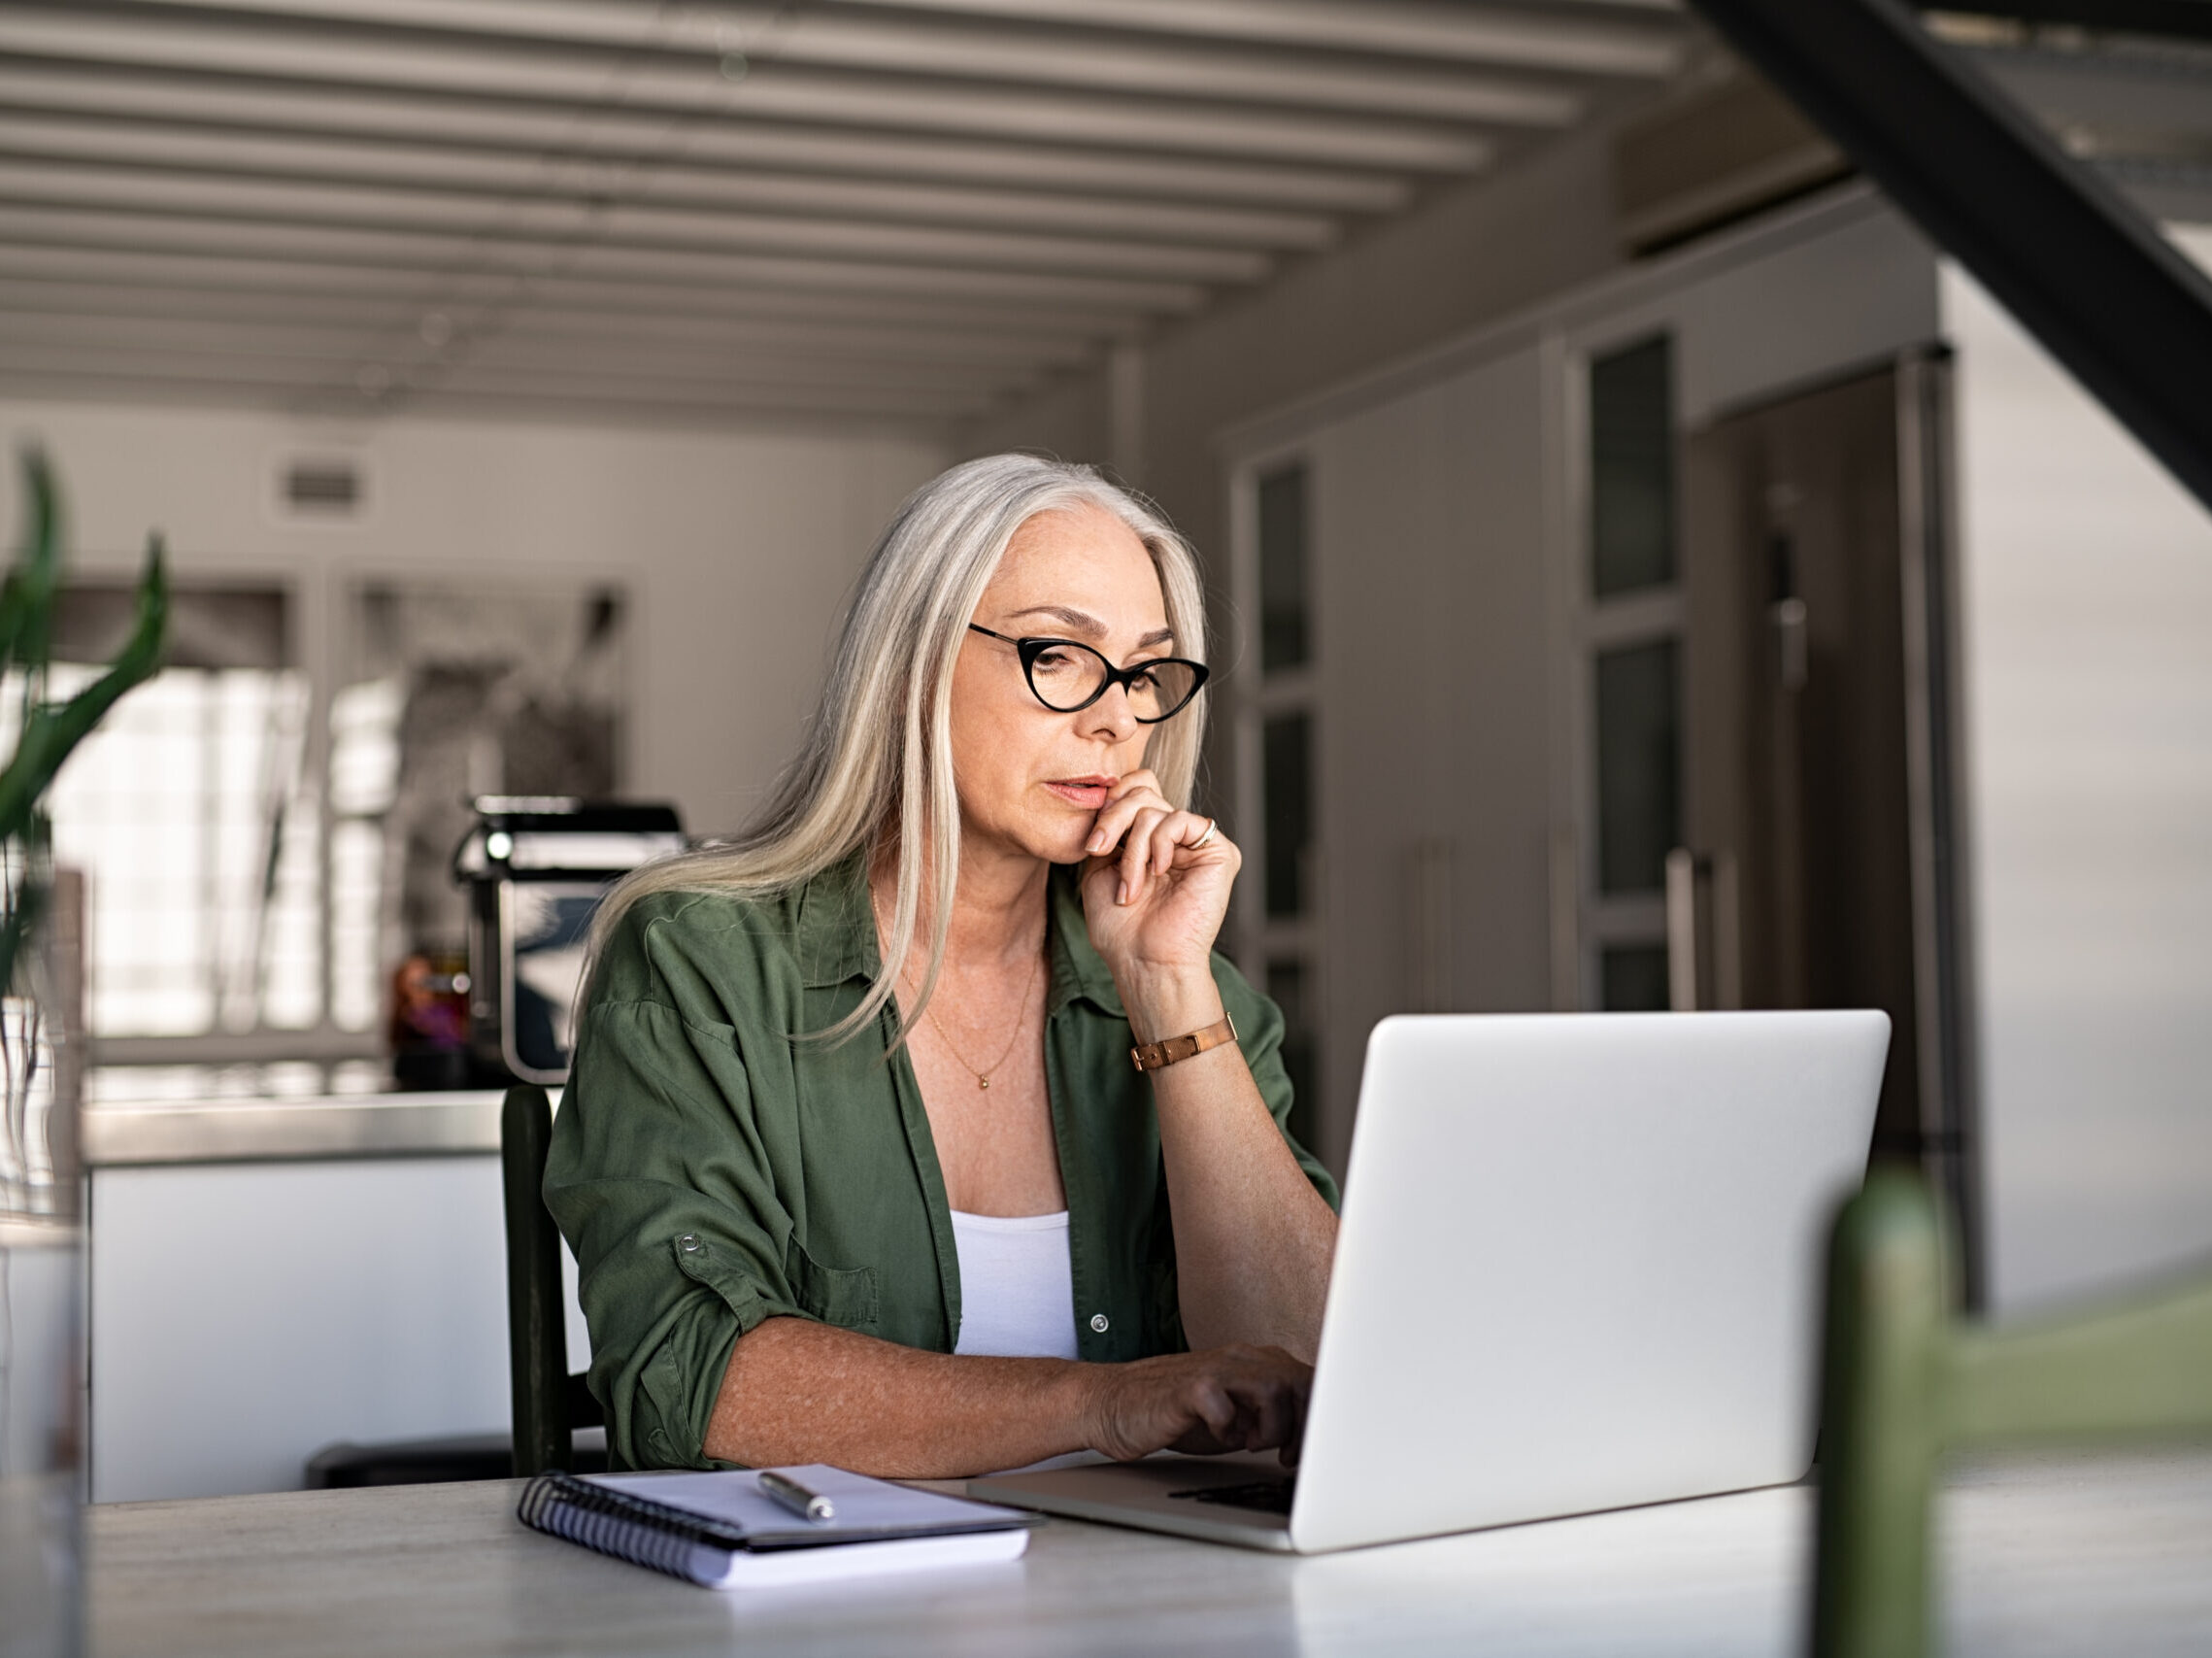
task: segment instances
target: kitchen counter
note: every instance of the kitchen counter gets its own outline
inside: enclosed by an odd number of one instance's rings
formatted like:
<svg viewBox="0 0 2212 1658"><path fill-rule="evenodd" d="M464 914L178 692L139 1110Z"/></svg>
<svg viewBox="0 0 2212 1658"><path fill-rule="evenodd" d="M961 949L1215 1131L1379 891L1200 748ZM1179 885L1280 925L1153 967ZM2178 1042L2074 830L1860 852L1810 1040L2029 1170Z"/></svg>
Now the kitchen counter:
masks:
<svg viewBox="0 0 2212 1658"><path fill-rule="evenodd" d="M503 1091L396 1093L374 1062L240 1066L113 1066L88 1076L82 1140L88 1188L91 1492L99 1502L294 1490L307 1460L337 1440L360 1444L504 1432L508 1418L505 1249L498 1131ZM588 1362L588 1344L564 1250L571 1370Z"/></svg>
<svg viewBox="0 0 2212 1658"><path fill-rule="evenodd" d="M88 1168L191 1164L497 1154L502 1090L391 1093L379 1066L358 1066L310 1065L207 1067L114 1067L88 1078L82 1131L83 1158Z"/></svg>

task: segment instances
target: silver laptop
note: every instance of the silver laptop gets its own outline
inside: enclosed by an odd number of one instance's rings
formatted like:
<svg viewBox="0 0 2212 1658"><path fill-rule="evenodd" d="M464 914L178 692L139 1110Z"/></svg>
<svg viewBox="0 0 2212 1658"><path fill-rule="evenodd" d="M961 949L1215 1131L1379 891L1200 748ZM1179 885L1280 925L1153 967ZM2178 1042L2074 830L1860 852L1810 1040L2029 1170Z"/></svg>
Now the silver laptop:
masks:
<svg viewBox="0 0 2212 1658"><path fill-rule="evenodd" d="M1302 1458L1292 1481L1271 1457L1156 1458L971 1480L970 1493L1001 1504L1270 1549L1316 1552L1796 1480L1811 1464L1822 1258L1830 1216L1863 1173L1891 1028L1885 1014L1864 1011L1677 1015L1413 1016L1385 1019L1369 1043Z"/></svg>

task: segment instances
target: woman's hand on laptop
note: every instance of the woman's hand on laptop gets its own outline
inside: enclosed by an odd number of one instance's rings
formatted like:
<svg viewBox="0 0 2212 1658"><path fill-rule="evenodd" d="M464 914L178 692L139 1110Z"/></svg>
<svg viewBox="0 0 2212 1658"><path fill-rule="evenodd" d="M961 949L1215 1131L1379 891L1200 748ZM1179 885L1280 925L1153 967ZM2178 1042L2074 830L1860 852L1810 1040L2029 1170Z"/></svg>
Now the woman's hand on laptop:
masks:
<svg viewBox="0 0 2212 1658"><path fill-rule="evenodd" d="M1277 1346L1230 1345L1095 1368L1087 1432L1089 1447L1118 1460L1133 1460L1165 1448L1195 1455L1278 1448L1285 1466L1295 1465L1314 1370Z"/></svg>

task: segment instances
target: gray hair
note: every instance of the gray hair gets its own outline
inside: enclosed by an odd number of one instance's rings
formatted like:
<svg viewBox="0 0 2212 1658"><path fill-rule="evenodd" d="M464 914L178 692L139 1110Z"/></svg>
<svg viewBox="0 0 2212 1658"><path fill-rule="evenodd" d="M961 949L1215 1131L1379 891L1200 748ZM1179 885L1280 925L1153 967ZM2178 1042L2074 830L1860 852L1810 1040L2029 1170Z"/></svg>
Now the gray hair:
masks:
<svg viewBox="0 0 2212 1658"><path fill-rule="evenodd" d="M959 818L950 734L953 672L972 616L1015 531L1038 514L1090 504L1111 514L1139 536L1157 571L1168 625L1185 654L1202 659L1205 634L1201 576L1190 545L1151 507L1086 466L1019 454L1002 454L961 462L922 487L902 504L872 552L844 619L823 694L804 746L759 815L734 838L642 867L613 890L593 922L594 959L628 906L654 893L687 892L766 896L796 887L863 847L872 859L888 840L896 848L896 893L882 972L856 1009L821 1035L838 1042L857 1034L894 996L895 972L927 921L928 969L905 1022L919 1018L940 975L957 877ZM1153 727L1145 756L1170 804L1187 806L1193 786L1203 733L1204 692L1185 714Z"/></svg>

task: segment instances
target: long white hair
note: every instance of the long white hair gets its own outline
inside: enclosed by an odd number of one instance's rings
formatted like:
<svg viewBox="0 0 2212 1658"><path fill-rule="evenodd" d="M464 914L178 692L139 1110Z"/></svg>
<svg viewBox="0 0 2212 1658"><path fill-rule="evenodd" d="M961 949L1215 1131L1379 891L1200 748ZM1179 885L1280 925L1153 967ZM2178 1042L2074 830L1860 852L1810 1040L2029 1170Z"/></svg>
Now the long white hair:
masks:
<svg viewBox="0 0 2212 1658"><path fill-rule="evenodd" d="M1152 558L1179 652L1201 660L1205 636L1201 578L1191 547L1151 507L1085 466L1020 454L1002 454L959 463L922 487L902 504L877 544L853 594L808 739L760 814L734 838L643 867L613 890L594 919L594 959L628 906L653 893L698 892L768 895L800 885L858 850L896 852L896 894L881 972L858 1007L821 1035L839 1042L859 1032L893 996L897 969L927 927L927 969L905 1023L918 1019L939 978L956 886L960 824L950 732L953 671L973 614L1014 533L1036 514L1091 505L1113 514L1138 536ZM1170 804L1186 806L1193 785L1203 732L1204 692L1181 715L1153 727L1145 757Z"/></svg>

